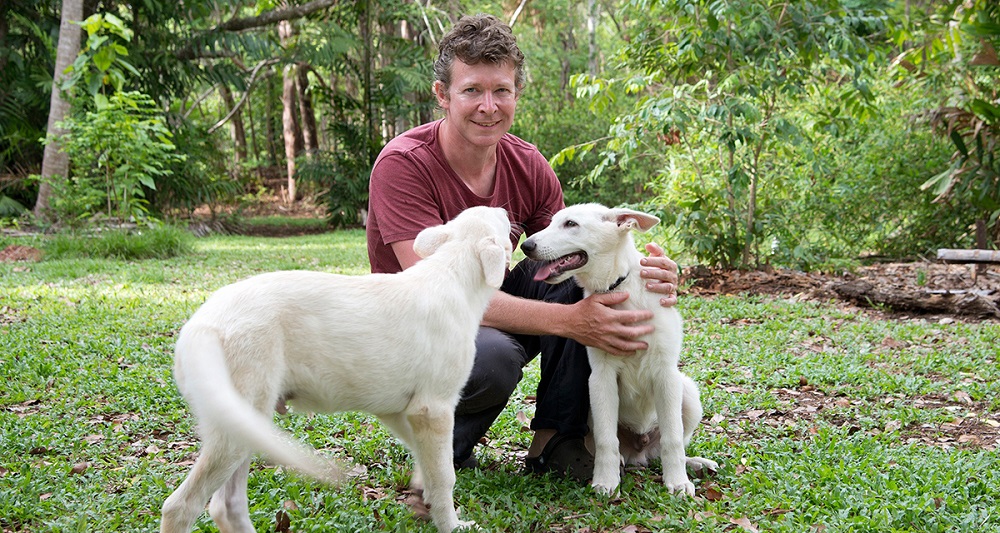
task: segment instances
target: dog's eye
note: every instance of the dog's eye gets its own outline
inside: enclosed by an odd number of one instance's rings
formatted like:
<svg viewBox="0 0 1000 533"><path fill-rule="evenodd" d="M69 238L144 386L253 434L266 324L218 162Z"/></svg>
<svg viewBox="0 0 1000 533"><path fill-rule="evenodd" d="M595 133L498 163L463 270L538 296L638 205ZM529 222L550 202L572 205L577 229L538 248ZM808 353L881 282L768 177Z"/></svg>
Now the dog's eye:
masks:
<svg viewBox="0 0 1000 533"><path fill-rule="evenodd" d="M571 228L579 226L578 225L575 221L571 220L566 220L563 225L563 227L567 228Z"/></svg>

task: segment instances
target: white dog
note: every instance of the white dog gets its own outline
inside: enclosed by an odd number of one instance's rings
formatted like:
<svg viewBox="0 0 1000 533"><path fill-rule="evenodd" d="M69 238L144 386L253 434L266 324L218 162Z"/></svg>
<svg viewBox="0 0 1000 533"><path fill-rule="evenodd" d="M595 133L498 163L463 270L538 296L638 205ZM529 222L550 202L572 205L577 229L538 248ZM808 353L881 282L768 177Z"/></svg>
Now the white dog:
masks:
<svg viewBox="0 0 1000 533"><path fill-rule="evenodd" d="M253 451L262 452L274 460L326 481L339 478L339 469L273 426L273 407L284 400L307 410L330 412L361 410L377 415L415 456L412 486L421 488L437 530L444 532L474 524L458 520L452 493L455 481L452 452L454 409L473 365L475 336L488 303L503 279L511 255L510 225L504 209L477 207L465 211L449 223L422 231L414 242L414 251L424 259L402 273L349 276L300 271L263 274L225 287L213 294L182 328L176 347L175 375L181 391L198 420L203 443L201 453L186 481L163 503L161 533L188 532L210 498L209 513L222 532L252 532L247 499L248 470Z"/></svg>
<svg viewBox="0 0 1000 533"><path fill-rule="evenodd" d="M624 457L626 462L646 462L646 454L619 444L618 426L640 435L656 434L657 424L664 485L672 492L694 493L694 487L687 475L685 466L715 470L719 467L711 460L696 457L686 458L684 450L703 414L696 383L677 369L682 340L682 320L676 308L663 308L659 303L660 296L645 289L645 283L639 276L641 254L636 250L630 230L647 231L660 221L657 217L628 209L611 209L598 204L583 204L569 207L557 213L548 227L526 240L521 247L528 258L544 262L535 279L557 284L572 275L588 296L598 292L626 291L631 296L619 308L653 310L655 331L645 338L648 348L631 357L618 357L588 346L588 355L592 370L589 382L592 426L595 449L595 464L592 485L599 493L612 494L620 484L620 466Z"/></svg>

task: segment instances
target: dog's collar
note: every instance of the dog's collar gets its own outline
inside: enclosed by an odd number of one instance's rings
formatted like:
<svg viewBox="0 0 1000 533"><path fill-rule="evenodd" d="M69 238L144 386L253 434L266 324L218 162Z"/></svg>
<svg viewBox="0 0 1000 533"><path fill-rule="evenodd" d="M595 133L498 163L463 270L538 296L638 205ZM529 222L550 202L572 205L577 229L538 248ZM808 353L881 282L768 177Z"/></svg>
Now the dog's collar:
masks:
<svg viewBox="0 0 1000 533"><path fill-rule="evenodd" d="M628 273L626 273L626 274L620 277L605 291L603 292L612 292L617 288L627 279L628 275Z"/></svg>

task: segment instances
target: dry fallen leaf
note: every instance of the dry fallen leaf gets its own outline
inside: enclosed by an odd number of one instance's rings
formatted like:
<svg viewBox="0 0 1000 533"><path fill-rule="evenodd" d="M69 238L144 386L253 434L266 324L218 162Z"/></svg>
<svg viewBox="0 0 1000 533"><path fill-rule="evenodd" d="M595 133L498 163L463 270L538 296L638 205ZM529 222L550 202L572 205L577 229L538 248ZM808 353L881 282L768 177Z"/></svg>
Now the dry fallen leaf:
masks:
<svg viewBox="0 0 1000 533"><path fill-rule="evenodd" d="M731 523L740 527L746 531L753 533L758 533L759 530L757 528L749 519L745 517L730 519Z"/></svg>
<svg viewBox="0 0 1000 533"><path fill-rule="evenodd" d="M714 486L710 486L705 489L704 496L707 500L715 502L721 501L724 497L723 493L719 489Z"/></svg>
<svg viewBox="0 0 1000 533"><path fill-rule="evenodd" d="M283 510L279 510L276 514L275 521L275 529L276 533L286 533L290 532L291 519L287 512Z"/></svg>
<svg viewBox="0 0 1000 533"><path fill-rule="evenodd" d="M81 462L74 465L71 470L71 475L80 475L86 472L86 471L90 466L90 462Z"/></svg>

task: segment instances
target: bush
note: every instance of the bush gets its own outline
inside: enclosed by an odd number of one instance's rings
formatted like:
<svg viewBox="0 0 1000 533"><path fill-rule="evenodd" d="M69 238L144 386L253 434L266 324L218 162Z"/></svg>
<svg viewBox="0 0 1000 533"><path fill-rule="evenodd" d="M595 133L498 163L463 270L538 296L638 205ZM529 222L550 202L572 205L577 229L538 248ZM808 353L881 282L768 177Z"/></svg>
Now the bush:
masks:
<svg viewBox="0 0 1000 533"><path fill-rule="evenodd" d="M78 232L67 232L54 236L43 245L46 259L79 258L105 258L125 260L164 259L189 253L192 249L192 235L184 229L166 225L161 225L150 228L122 230L117 229L96 231L84 233Z"/></svg>

